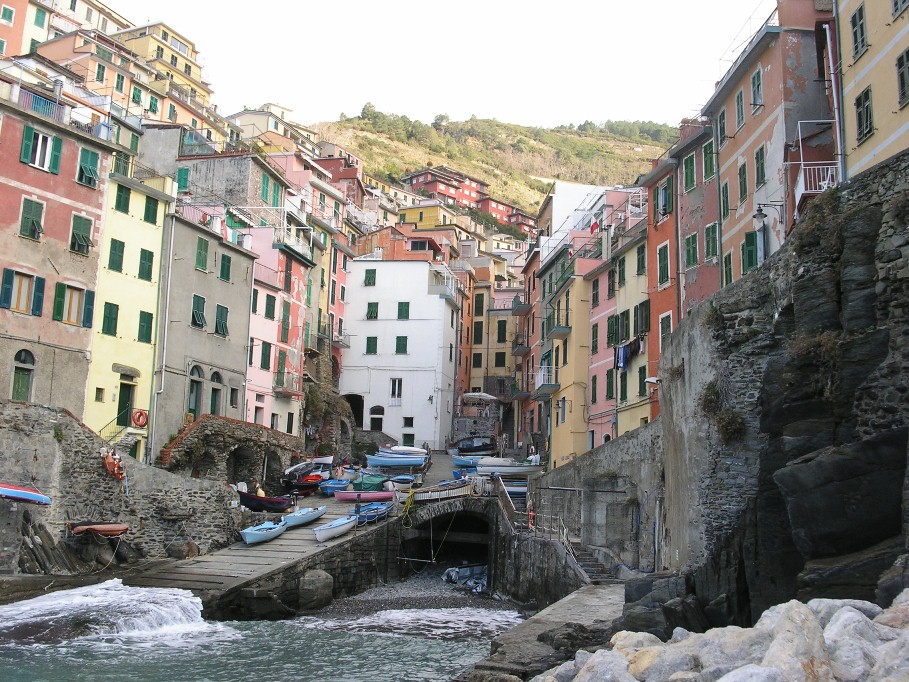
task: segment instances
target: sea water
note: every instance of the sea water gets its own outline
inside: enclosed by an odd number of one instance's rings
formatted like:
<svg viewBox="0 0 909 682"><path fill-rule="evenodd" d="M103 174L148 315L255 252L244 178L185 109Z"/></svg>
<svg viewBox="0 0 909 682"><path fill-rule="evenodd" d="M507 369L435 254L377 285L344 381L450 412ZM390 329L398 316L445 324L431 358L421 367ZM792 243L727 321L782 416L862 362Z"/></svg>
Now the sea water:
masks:
<svg viewBox="0 0 909 682"><path fill-rule="evenodd" d="M518 612L469 608L385 610L351 619L298 618L282 621L216 622L201 619L202 602L186 590L126 587L116 579L101 584L58 592L0 607L0 678L3 682L114 681L156 682L250 680L276 681L307 680L379 681L446 680L489 654L489 639L521 622Z"/></svg>

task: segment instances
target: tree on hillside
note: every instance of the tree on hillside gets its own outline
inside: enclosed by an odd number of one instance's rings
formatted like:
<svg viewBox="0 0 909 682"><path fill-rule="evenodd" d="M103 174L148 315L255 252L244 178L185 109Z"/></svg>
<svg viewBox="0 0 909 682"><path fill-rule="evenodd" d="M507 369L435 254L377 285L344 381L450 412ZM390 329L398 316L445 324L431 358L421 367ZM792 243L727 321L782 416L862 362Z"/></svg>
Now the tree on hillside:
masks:
<svg viewBox="0 0 909 682"><path fill-rule="evenodd" d="M432 126L435 130L441 134L444 134L447 126L450 120L449 116L446 114L440 114L435 117Z"/></svg>

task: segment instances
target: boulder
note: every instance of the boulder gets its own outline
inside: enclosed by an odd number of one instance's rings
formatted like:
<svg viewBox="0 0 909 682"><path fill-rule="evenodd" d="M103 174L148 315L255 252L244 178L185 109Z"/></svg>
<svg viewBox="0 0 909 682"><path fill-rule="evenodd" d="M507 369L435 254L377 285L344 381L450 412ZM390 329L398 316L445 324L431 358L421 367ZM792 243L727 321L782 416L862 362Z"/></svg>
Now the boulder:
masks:
<svg viewBox="0 0 909 682"><path fill-rule="evenodd" d="M177 538L169 544L166 549L167 556L174 559L181 560L194 557L199 555L199 548L193 540L184 537L182 538Z"/></svg>
<svg viewBox="0 0 909 682"><path fill-rule="evenodd" d="M813 612L805 605L797 601L793 600L786 603L775 606L765 612L754 627L758 630L764 630L772 636L772 640L760 664L762 666L779 670L787 682L832 682L833 678L821 628Z"/></svg>
<svg viewBox="0 0 909 682"><path fill-rule="evenodd" d="M909 629L909 589L906 589L894 599L890 607L884 610L879 614L874 617L874 621L878 624L901 630L905 630Z"/></svg>
<svg viewBox="0 0 909 682"><path fill-rule="evenodd" d="M849 607L859 612L868 618L875 618L884 611L880 606L866 601L850 599L840 599L818 598L807 602L807 607L814 612L819 624L822 628L826 628L831 619L844 607Z"/></svg>
<svg viewBox="0 0 909 682"><path fill-rule="evenodd" d="M890 568L903 549L904 543L901 535L868 548L842 556L817 559L807 562L798 576L798 598L803 602L819 597L868 601L874 600L881 575Z"/></svg>
<svg viewBox="0 0 909 682"><path fill-rule="evenodd" d="M587 661L574 678L574 682L639 682L628 671L628 661L619 652L604 650L597 650Z"/></svg>
<svg viewBox="0 0 909 682"><path fill-rule="evenodd" d="M331 603L333 598L334 580L332 575L322 570L314 569L307 571L299 580L297 593L299 610L313 610L325 607Z"/></svg>
<svg viewBox="0 0 909 682"><path fill-rule="evenodd" d="M904 630L898 639L886 643L877 649L878 658L876 663L870 672L867 679L868 682L893 682L897 680L909 680L909 631Z"/></svg>
<svg viewBox="0 0 909 682"><path fill-rule="evenodd" d="M780 670L770 667L752 664L748 664L740 668L735 669L719 678L717 682L789 682Z"/></svg>
<svg viewBox="0 0 909 682"><path fill-rule="evenodd" d="M875 602L883 606L891 604L898 595L904 590L909 587L909 554L902 554L894 561L893 565L883 572L879 578L877 588L875 592Z"/></svg>

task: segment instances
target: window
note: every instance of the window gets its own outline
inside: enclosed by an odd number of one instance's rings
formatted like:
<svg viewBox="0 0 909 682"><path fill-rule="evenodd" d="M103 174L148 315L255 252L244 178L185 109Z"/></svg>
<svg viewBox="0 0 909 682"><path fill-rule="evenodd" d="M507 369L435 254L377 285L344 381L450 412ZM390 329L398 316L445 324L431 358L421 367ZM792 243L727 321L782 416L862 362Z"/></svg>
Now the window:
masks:
<svg viewBox="0 0 909 682"><path fill-rule="evenodd" d="M693 233L685 237L685 267L688 268L695 267L698 263L698 252L697 233Z"/></svg>
<svg viewBox="0 0 909 682"><path fill-rule="evenodd" d="M871 95L871 87L864 89L855 100L857 135L857 141L861 142L868 137L874 132L873 123Z"/></svg>
<svg viewBox="0 0 909 682"><path fill-rule="evenodd" d="M482 353L472 353L472 368L482 368Z"/></svg>
<svg viewBox="0 0 909 682"><path fill-rule="evenodd" d="M639 304L634 306L633 313L633 333L635 336L650 331L650 302L648 298Z"/></svg>
<svg viewBox="0 0 909 682"><path fill-rule="evenodd" d="M647 393L646 387L647 369L646 365L643 365L638 368L638 393L639 397L645 397Z"/></svg>
<svg viewBox="0 0 909 682"><path fill-rule="evenodd" d="M14 372L11 399L15 401L29 402L31 398L32 381L34 372L35 360L34 356L29 350L21 349L14 355Z"/></svg>
<svg viewBox="0 0 909 682"><path fill-rule="evenodd" d="M270 294L266 294L265 309L264 314L266 318L270 320L275 320L276 297Z"/></svg>
<svg viewBox="0 0 909 682"><path fill-rule="evenodd" d="M195 269L200 270L207 272L208 250L209 242L205 239L201 237L197 237L197 248L195 262Z"/></svg>
<svg viewBox="0 0 909 682"><path fill-rule="evenodd" d="M364 286L375 286L376 280L376 269L366 269L365 272L364 282Z"/></svg>
<svg viewBox="0 0 909 682"><path fill-rule="evenodd" d="M893 18L897 17L909 4L909 0L892 0L893 8Z"/></svg>
<svg viewBox="0 0 909 682"><path fill-rule="evenodd" d="M413 428L414 426L414 418L412 417L403 417L403 427L406 428Z"/></svg>
<svg viewBox="0 0 909 682"><path fill-rule="evenodd" d="M506 367L506 352L496 352L494 358L494 366L498 368L502 368Z"/></svg>
<svg viewBox="0 0 909 682"><path fill-rule="evenodd" d="M593 323L591 330L591 353L596 354L598 351L598 323Z"/></svg>
<svg viewBox="0 0 909 682"><path fill-rule="evenodd" d="M736 117L736 123L737 129L742 127L745 121L744 116L744 98L743 91L739 90L736 95L735 99Z"/></svg>
<svg viewBox="0 0 909 682"><path fill-rule="evenodd" d="M732 283L733 279L732 266L732 253L729 252L724 255L723 262L723 286L727 286Z"/></svg>
<svg viewBox="0 0 909 682"><path fill-rule="evenodd" d="M599 278L597 278L592 280L591 285L591 306L596 308L599 304Z"/></svg>
<svg viewBox="0 0 909 682"><path fill-rule="evenodd" d="M291 293L292 289L292 279L293 275L292 262L289 260L285 259L284 279L283 284L283 290L287 293ZM342 299L343 301L343 294Z"/></svg>
<svg viewBox="0 0 909 682"><path fill-rule="evenodd" d="M22 208L22 214L20 222L20 235L32 239L38 240L44 231L42 223L44 205L39 202L24 198Z"/></svg>
<svg viewBox="0 0 909 682"><path fill-rule="evenodd" d="M507 339L507 320L497 320L497 343L505 343Z"/></svg>
<svg viewBox="0 0 909 682"><path fill-rule="evenodd" d="M367 320L373 320L378 319L378 302L367 302L367 306L366 317Z"/></svg>
<svg viewBox="0 0 909 682"><path fill-rule="evenodd" d="M268 202L269 198L270 179L268 175L263 174L261 180L261 193L260 195L262 200Z"/></svg>
<svg viewBox="0 0 909 682"><path fill-rule="evenodd" d="M154 258L154 252L145 249L141 249L140 254L138 275L139 279L146 281L152 281L152 273Z"/></svg>
<svg viewBox="0 0 909 682"><path fill-rule="evenodd" d="M156 225L158 213L158 200L150 196L145 196L145 204L143 220L148 223Z"/></svg>
<svg viewBox="0 0 909 682"><path fill-rule="evenodd" d="M204 312L205 306L205 298L197 295L193 295L192 302L191 325L198 328L204 328L206 324L206 320Z"/></svg>
<svg viewBox="0 0 909 682"><path fill-rule="evenodd" d="M614 298L616 289L615 282L615 269L610 269L607 274L607 298L610 299Z"/></svg>
<svg viewBox="0 0 909 682"><path fill-rule="evenodd" d="M87 254L89 249L93 244L90 238L92 227L92 220L83 216L73 215L72 224L70 246L70 250L77 253Z"/></svg>
<svg viewBox="0 0 909 682"><path fill-rule="evenodd" d="M715 163L713 147L713 140L705 144L702 149L703 155L703 178L705 181L712 178L715 173Z"/></svg>
<svg viewBox="0 0 909 682"><path fill-rule="evenodd" d="M897 60L898 91L899 105L904 106L909 100L909 49L900 54Z"/></svg>
<svg viewBox="0 0 909 682"><path fill-rule="evenodd" d="M747 199L748 194L747 179L747 165L744 163L738 167L739 201L739 205L742 205Z"/></svg>
<svg viewBox="0 0 909 682"><path fill-rule="evenodd" d="M4 5L0 11L0 21L7 24L12 25L14 18L15 10L12 8Z"/></svg>
<svg viewBox="0 0 909 682"><path fill-rule="evenodd" d="M222 336L228 336L228 308L221 305L216 305L215 334Z"/></svg>
<svg viewBox="0 0 909 682"><path fill-rule="evenodd" d="M617 270L618 286L623 287L626 281L625 270L625 257L623 256L618 260L617 265Z"/></svg>
<svg viewBox="0 0 909 682"><path fill-rule="evenodd" d="M108 264L108 268L113 271L122 272L123 256L124 255L125 243L116 239L112 239L110 243L110 248Z"/></svg>
<svg viewBox="0 0 909 682"><path fill-rule="evenodd" d="M654 209L654 219L657 223L673 211L672 176L668 177L654 189L653 195Z"/></svg>
<svg viewBox="0 0 909 682"><path fill-rule="evenodd" d="M615 398L614 377L614 372L611 368L606 371L606 393L605 397L607 400L611 400Z"/></svg>
<svg viewBox="0 0 909 682"><path fill-rule="evenodd" d="M45 278L37 277L9 269L4 269L0 291L0 308L9 309L13 311L38 316L42 316L45 285Z"/></svg>
<svg viewBox="0 0 909 682"><path fill-rule="evenodd" d="M271 343L264 341L261 342L260 368L266 370L270 370L271 360Z"/></svg>
<svg viewBox="0 0 909 682"><path fill-rule="evenodd" d="M401 405L401 401L403 392L403 379L399 378L390 378L390 405Z"/></svg>
<svg viewBox="0 0 909 682"><path fill-rule="evenodd" d="M176 67L178 64L178 59L176 55L171 53L169 61L171 66Z"/></svg>
<svg viewBox="0 0 909 682"><path fill-rule="evenodd" d="M231 266L232 260L230 256L225 254L221 254L220 266L219 279L227 282L231 282Z"/></svg>
<svg viewBox="0 0 909 682"><path fill-rule="evenodd" d="M173 103L169 103L168 108L168 119L171 121L176 121L177 117L177 111L175 106Z"/></svg>
<svg viewBox="0 0 909 682"><path fill-rule="evenodd" d="M597 401L597 376L593 375L591 378L591 404L595 404Z"/></svg>
<svg viewBox="0 0 909 682"><path fill-rule="evenodd" d="M159 108L159 102L158 98L154 96L149 96L149 104L148 108L150 113L157 113Z"/></svg>
<svg viewBox="0 0 909 682"><path fill-rule="evenodd" d="M630 311L624 310L618 316L618 327L619 341L625 341L629 340L631 332L630 319Z"/></svg>
<svg viewBox="0 0 909 682"><path fill-rule="evenodd" d="M396 345L395 354L407 354L407 344L408 336L396 336Z"/></svg>
<svg viewBox="0 0 909 682"><path fill-rule="evenodd" d="M671 312L661 315L659 319L660 331L660 348L661 354L668 341L672 331L672 321Z"/></svg>
<svg viewBox="0 0 909 682"><path fill-rule="evenodd" d="M164 55L164 51L163 47L159 46L156 46L156 58L159 59L163 59Z"/></svg>
<svg viewBox="0 0 909 682"><path fill-rule="evenodd" d="M758 263L757 244L757 233L753 231L744 233L745 238L742 247L742 270L743 274L757 267Z"/></svg>
<svg viewBox="0 0 909 682"><path fill-rule="evenodd" d="M377 344L378 338L373 336L374 337L366 337L366 348L365 353L368 354L373 355L377 353Z"/></svg>
<svg viewBox="0 0 909 682"><path fill-rule="evenodd" d="M60 321L66 324L88 327L92 326L94 302L94 292L73 287L57 282L55 289L54 303L52 317L56 321Z"/></svg>
<svg viewBox="0 0 909 682"><path fill-rule="evenodd" d="M179 191L188 191L188 185L190 169L187 167L177 168L176 179L177 185Z"/></svg>
<svg viewBox="0 0 909 682"><path fill-rule="evenodd" d="M104 334L112 336L116 336L117 332L119 306L115 304L106 302L103 309L102 332Z"/></svg>
<svg viewBox="0 0 909 682"><path fill-rule="evenodd" d="M24 129L19 161L58 175L62 148L62 138L52 137L39 132L29 126L25 126Z"/></svg>
<svg viewBox="0 0 909 682"><path fill-rule="evenodd" d="M669 246L667 242L658 247L658 282L660 286L668 284L670 279L669 270Z"/></svg>
<svg viewBox="0 0 909 682"><path fill-rule="evenodd" d="M696 182L695 175L695 156L693 153L683 158L683 188L686 193L695 187Z"/></svg>
<svg viewBox="0 0 909 682"><path fill-rule="evenodd" d="M641 275L646 273L646 248L645 244L639 244L636 250L636 274Z"/></svg>
<svg viewBox="0 0 909 682"><path fill-rule="evenodd" d="M189 76L191 76L192 72L191 65L187 63L184 66L184 73Z"/></svg>
<svg viewBox="0 0 909 682"><path fill-rule="evenodd" d="M104 83L105 79L106 71L106 67L102 64L98 64L96 70L95 76L95 80L100 83Z"/></svg>
<svg viewBox="0 0 909 682"><path fill-rule="evenodd" d="M77 182L93 188L97 186L98 178L99 153L86 149L81 149L80 156L79 168L77 176Z"/></svg>
<svg viewBox="0 0 909 682"><path fill-rule="evenodd" d="M42 29L45 25L46 19L47 14L45 10L41 8L36 8L34 24Z"/></svg>
<svg viewBox="0 0 909 682"><path fill-rule="evenodd" d="M727 139L726 126L726 114L725 109L719 113L718 118L718 136L720 148L724 145Z"/></svg>
<svg viewBox="0 0 909 682"><path fill-rule="evenodd" d="M117 186L114 207L118 212L128 213L131 193L131 189L127 186L118 184Z"/></svg>
<svg viewBox="0 0 909 682"><path fill-rule="evenodd" d="M704 256L706 260L715 259L718 253L718 227L717 223L713 223L705 227L705 252Z"/></svg>
<svg viewBox="0 0 909 682"><path fill-rule="evenodd" d="M142 102L142 93L139 87L133 86L132 91L131 102L140 106Z"/></svg>
<svg viewBox="0 0 909 682"><path fill-rule="evenodd" d="M0 55L2 55L6 53L6 41L1 39L0 40Z"/></svg>
<svg viewBox="0 0 909 682"><path fill-rule="evenodd" d="M765 149L763 145L757 149L755 153L755 187L757 188L766 183L765 166Z"/></svg>
<svg viewBox="0 0 909 682"><path fill-rule="evenodd" d="M484 295L481 293L479 293L474 296L474 313L477 317L484 314Z"/></svg>
<svg viewBox="0 0 909 682"><path fill-rule="evenodd" d="M864 4L861 4L851 16L850 20L853 46L853 59L856 59L864 53L868 48Z"/></svg>
<svg viewBox="0 0 909 682"><path fill-rule="evenodd" d="M232 387L230 390L230 396L229 401L232 408L239 408L239 389Z"/></svg>
<svg viewBox="0 0 909 682"><path fill-rule="evenodd" d="M762 73L759 67L751 76L751 81L752 113L754 113L759 107L763 105L762 80Z"/></svg>
<svg viewBox="0 0 909 682"><path fill-rule="evenodd" d="M627 372L622 370L619 374L619 402L627 402Z"/></svg>
<svg viewBox="0 0 909 682"><path fill-rule="evenodd" d="M151 312L140 311L139 316L137 338L138 341L144 343L151 343L153 323L153 315Z"/></svg>
<svg viewBox="0 0 909 682"><path fill-rule="evenodd" d="M483 341L483 321L475 321L473 324L473 332L474 338L473 343L477 344L481 344Z"/></svg>
<svg viewBox="0 0 909 682"><path fill-rule="evenodd" d="M289 339L290 322L291 312L291 303L289 300L283 302L282 309L282 313L280 333L280 341L283 343L288 343ZM341 325L339 320L339 334L341 330Z"/></svg>

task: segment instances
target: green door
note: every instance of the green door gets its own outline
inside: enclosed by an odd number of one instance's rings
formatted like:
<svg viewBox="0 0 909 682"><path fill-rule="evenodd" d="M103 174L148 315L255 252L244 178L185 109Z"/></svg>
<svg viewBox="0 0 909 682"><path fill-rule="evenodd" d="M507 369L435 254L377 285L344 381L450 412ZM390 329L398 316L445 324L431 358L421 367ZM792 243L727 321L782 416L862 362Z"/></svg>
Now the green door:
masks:
<svg viewBox="0 0 909 682"><path fill-rule="evenodd" d="M133 393L134 387L132 384L120 383L120 387L118 399L117 416L116 422L118 426L125 427L131 425L131 415L133 400Z"/></svg>
<svg viewBox="0 0 909 682"><path fill-rule="evenodd" d="M14 372L12 392L12 400L16 401L29 402L30 398L31 381L32 377L32 370L21 367L15 367Z"/></svg>

